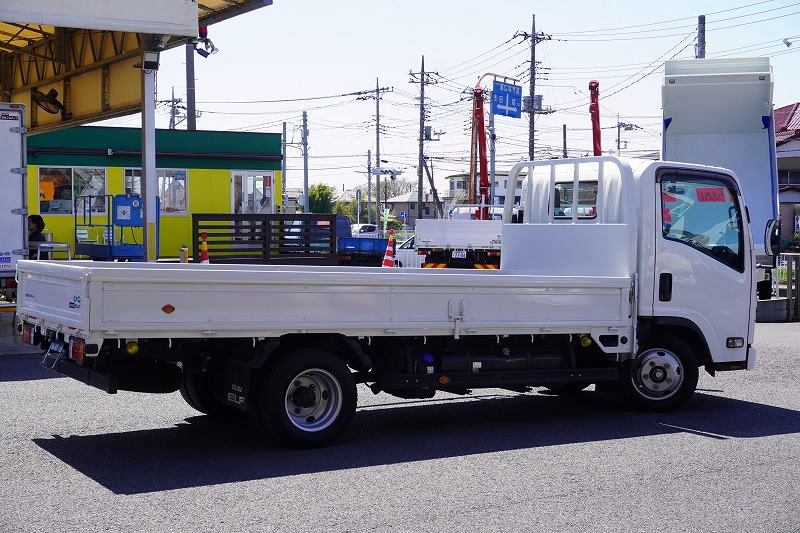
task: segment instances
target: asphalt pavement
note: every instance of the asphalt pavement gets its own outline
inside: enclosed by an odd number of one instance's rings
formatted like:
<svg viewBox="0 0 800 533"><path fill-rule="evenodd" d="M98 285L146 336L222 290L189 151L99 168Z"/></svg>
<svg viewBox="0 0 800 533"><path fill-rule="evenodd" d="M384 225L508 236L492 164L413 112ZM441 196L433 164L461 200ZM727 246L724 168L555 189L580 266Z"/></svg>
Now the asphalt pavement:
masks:
<svg viewBox="0 0 800 533"><path fill-rule="evenodd" d="M800 367L797 363L800 324L763 324L757 325L758 369L701 376L697 397L679 412L659 414L631 410L620 398L587 391L570 401L538 393L518 394L500 390L485 390L468 397L440 394L432 400L401 400L360 387L358 412L350 432L329 448L306 451L282 450L241 424L212 421L186 406L179 394L153 395L124 392L111 396L40 368L37 354L12 339L6 316L0 319L0 531L599 531L800 531Z"/></svg>

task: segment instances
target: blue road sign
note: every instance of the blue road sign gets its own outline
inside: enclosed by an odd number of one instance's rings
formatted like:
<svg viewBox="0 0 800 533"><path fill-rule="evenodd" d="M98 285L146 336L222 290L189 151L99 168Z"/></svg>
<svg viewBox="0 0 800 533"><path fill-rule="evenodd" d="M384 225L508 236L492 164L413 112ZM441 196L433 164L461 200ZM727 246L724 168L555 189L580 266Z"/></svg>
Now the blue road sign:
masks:
<svg viewBox="0 0 800 533"><path fill-rule="evenodd" d="M401 219L406 219L407 217L407 212L405 211L401 211L399 215Z"/></svg>
<svg viewBox="0 0 800 533"><path fill-rule="evenodd" d="M522 96L522 86L497 81L493 81L493 86L491 106L494 114L516 118L521 118Z"/></svg>

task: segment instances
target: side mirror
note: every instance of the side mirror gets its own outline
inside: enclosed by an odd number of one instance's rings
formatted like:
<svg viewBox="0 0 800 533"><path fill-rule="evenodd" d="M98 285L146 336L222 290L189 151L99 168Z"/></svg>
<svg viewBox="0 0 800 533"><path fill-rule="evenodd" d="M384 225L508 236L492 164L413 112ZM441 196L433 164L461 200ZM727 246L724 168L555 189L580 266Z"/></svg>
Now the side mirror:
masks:
<svg viewBox="0 0 800 533"><path fill-rule="evenodd" d="M767 222L764 238L764 246L766 255L771 256L777 256L780 252L780 221L776 219L772 219Z"/></svg>

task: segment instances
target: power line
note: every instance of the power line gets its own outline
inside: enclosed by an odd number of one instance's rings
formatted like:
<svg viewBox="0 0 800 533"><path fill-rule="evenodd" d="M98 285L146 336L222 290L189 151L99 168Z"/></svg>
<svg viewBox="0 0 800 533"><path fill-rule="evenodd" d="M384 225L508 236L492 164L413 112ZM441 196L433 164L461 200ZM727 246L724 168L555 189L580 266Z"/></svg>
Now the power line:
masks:
<svg viewBox="0 0 800 533"><path fill-rule="evenodd" d="M267 103L281 103L288 102L309 101L336 98L342 98L352 96L360 96L374 93L374 89L371 89L331 95L286 99L264 100L238 101L200 101L196 103L211 104L244 104ZM388 88L385 90L392 90Z"/></svg>
<svg viewBox="0 0 800 533"><path fill-rule="evenodd" d="M554 32L553 35L578 35L590 33L595 33L618 30L623 30L633 28L649 27L650 26L659 25L686 20L694 20L696 16L688 16L663 21L648 23L626 26L606 28L590 30L586 30L567 32ZM762 1L708 13L706 15L713 15L757 6L775 1L776 0L762 0ZM657 29L652 31L659 31Z"/></svg>
<svg viewBox="0 0 800 533"><path fill-rule="evenodd" d="M682 35L681 33L673 33L671 34L656 35L637 37L616 37L600 39L559 39L563 41L574 42L595 42L618 41L628 41L635 40L656 39ZM711 28L707 31L716 31L740 27L765 22L798 14L800 14L800 11L793 12L757 20L715 28Z"/></svg>

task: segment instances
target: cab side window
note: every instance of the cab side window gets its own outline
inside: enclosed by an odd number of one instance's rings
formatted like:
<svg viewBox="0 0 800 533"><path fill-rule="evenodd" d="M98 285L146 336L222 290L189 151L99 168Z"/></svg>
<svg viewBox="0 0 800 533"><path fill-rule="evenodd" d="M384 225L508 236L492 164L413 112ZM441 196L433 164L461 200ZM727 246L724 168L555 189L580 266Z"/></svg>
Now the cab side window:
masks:
<svg viewBox="0 0 800 533"><path fill-rule="evenodd" d="M663 238L682 243L700 252L710 256L731 268L740 272L744 272L744 255L743 222L736 192L732 185L726 181L712 178L667 174L660 178L661 198L662 230Z"/></svg>

